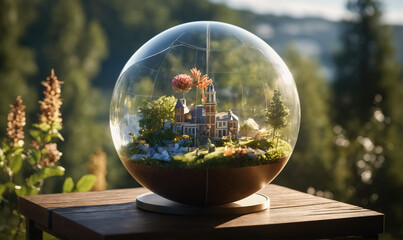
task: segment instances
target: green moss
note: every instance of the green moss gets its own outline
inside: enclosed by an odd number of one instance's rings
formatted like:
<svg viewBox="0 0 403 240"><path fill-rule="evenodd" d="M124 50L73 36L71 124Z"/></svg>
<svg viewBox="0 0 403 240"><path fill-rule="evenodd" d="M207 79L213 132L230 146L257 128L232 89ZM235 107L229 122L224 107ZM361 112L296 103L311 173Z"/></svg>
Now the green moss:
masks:
<svg viewBox="0 0 403 240"><path fill-rule="evenodd" d="M245 144L247 146L254 149L268 149L272 147L273 145L274 144L270 141L264 140L252 140L254 141L250 141Z"/></svg>
<svg viewBox="0 0 403 240"><path fill-rule="evenodd" d="M266 149L268 150L258 154L248 154L244 155L234 154L230 156L224 156L224 151L225 147L216 147L215 151L210 153L206 150L199 150L197 155L195 151L172 157L171 161L167 162L149 158L138 159L129 161L141 164L153 166L181 168L220 168L241 167L261 165L275 162L282 158L291 154L292 148L286 141L280 140L277 148L271 146L275 145L267 140L253 140L251 141L245 141L235 145L228 144L232 147L243 146L253 147L251 146L259 146L259 149ZM257 150L257 147L253 148Z"/></svg>

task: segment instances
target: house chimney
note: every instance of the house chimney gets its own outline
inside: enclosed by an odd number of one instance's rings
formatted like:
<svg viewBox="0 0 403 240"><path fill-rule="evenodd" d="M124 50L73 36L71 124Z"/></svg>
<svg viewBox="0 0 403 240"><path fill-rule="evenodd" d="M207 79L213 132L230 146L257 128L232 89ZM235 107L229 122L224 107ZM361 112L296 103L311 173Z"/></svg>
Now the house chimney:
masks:
<svg viewBox="0 0 403 240"><path fill-rule="evenodd" d="M228 113L229 120L233 120L232 117L232 110L230 109L229 108Z"/></svg>

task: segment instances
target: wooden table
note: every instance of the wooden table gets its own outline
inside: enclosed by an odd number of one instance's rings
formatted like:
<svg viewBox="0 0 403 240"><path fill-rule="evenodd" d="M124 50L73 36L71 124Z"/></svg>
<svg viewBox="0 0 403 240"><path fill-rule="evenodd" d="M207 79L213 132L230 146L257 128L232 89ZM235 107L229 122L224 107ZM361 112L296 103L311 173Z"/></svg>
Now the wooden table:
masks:
<svg viewBox="0 0 403 240"><path fill-rule="evenodd" d="M314 196L276 185L271 184L259 192L271 197L271 206L269 210L244 215L230 216L183 216L167 215L148 212L137 208L135 204L136 196L149 191L143 188L137 188L78 193L60 194L51 194L21 197L19 201L20 211L27 219L27 239L42 239L42 230L62 239L127 239L150 238L166 238L170 239L185 238L189 239L234 238L248 239L255 238L303 238L307 239L324 238L340 238L353 236L365 238L377 238L379 233L384 232L384 215L380 213L355 206L327 199Z"/></svg>

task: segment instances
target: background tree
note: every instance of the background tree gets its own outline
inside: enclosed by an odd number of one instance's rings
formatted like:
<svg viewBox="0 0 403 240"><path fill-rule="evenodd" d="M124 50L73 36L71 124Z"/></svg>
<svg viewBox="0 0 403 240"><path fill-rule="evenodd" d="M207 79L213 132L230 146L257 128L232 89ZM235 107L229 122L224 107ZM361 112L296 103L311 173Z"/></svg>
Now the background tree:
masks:
<svg viewBox="0 0 403 240"><path fill-rule="evenodd" d="M321 52L313 57L326 55L331 48L322 45L324 41L339 43L332 38L343 24L342 47L335 58L337 78L331 86L336 88L334 101L328 104L326 83L320 84L322 78L317 69L323 62L317 65L310 60L289 52L285 54L299 90L302 114L300 135L292 158L282 174L275 180L279 183L302 190L312 185L318 195L330 189L336 199L350 202L385 212L387 216L387 232L403 235L399 227L403 225L402 194L403 179L402 175L403 161L398 161L403 155L403 131L403 110L400 106L403 94L397 79L399 71L394 55L389 28L381 23L382 14L380 1L368 0L350 1L348 6L355 15L351 20L340 23L309 19L297 19L267 15L258 15L245 11L239 11L205 0L137 0L127 1L95 0L0 0L0 139L6 135L5 129L9 103L13 102L18 95L22 96L27 107L27 125L38 117L33 115L40 92L39 81L44 79L50 68L55 68L60 79L65 82L63 95L65 99L63 107L64 125L63 135L67 139L75 139L59 145L64 154L60 163L66 166L66 174L78 178L90 156L100 146L107 155L108 167L108 188L116 188L138 186L119 161L108 131L108 103L118 75L127 60L145 42L160 32L180 23L199 20L216 20L235 24L256 33L259 27L267 24L276 32L275 36L265 38L276 51L281 50L280 42L291 41L297 37L310 40L319 45ZM269 72L265 66L250 66L239 68L237 75L220 76L220 81L226 86L239 86L247 76L251 89L233 87L234 99L225 101L221 97L220 108L224 110L246 99L251 106L258 105L262 98L255 90L262 72ZM312 32L286 34L281 30L305 20L313 31L317 23L324 24L332 29L319 37ZM256 61L255 55L240 51L216 60L222 69L236 61ZM337 147L336 156L331 157L332 148L328 146L332 134L328 122L330 113L334 119L334 141ZM258 122L263 122L264 113L252 110L239 115L241 119L252 117ZM45 185L46 191L60 192L61 185ZM141 88L150 89L154 87L153 79L148 79ZM401 26L393 26L397 39L401 39ZM250 93L243 99L238 96L246 92ZM177 69L174 61L168 68ZM1 215L6 223L7 218Z"/></svg>
<svg viewBox="0 0 403 240"><path fill-rule="evenodd" d="M274 90L274 94L266 111L266 123L270 125L273 129L272 134L273 140L273 142L275 138L277 139L276 146L277 148L278 139L279 137L277 131L278 130L286 126L287 126L288 122L289 110L285 105L282 99L281 98L281 94L279 90Z"/></svg>
<svg viewBox="0 0 403 240"><path fill-rule="evenodd" d="M18 1L0 0L0 30L1 34L0 41L0 94L1 98L0 105L0 129L5 129L7 121L7 115L10 103L14 102L15 98L20 95L25 99L33 99L34 101L26 101L27 106L26 110L28 114L33 111L35 101L37 97L36 91L27 80L27 77L32 76L37 70L37 66L34 60L34 51L28 47L24 46L20 43L29 26L30 22L34 19L35 11L36 1ZM0 138L5 137L5 132L0 131Z"/></svg>
<svg viewBox="0 0 403 240"><path fill-rule="evenodd" d="M334 89L337 109L337 122L351 130L356 128L357 125L365 123L370 118L375 98L378 94L383 100L380 106L387 116L399 108L393 102L400 90L399 78L399 68L394 53L394 48L391 41L390 30L388 26L381 23L382 9L381 1L376 0L351 0L347 2L347 9L354 14L354 19L343 22L343 33L341 37L342 45L342 50L335 55L335 61L337 69L334 85ZM403 110L400 110L400 115Z"/></svg>
<svg viewBox="0 0 403 240"><path fill-rule="evenodd" d="M403 116L401 105L402 99L402 84L399 80L399 69L394 54L389 28L381 23L382 9L381 2L376 0L348 0L347 8L355 15L352 19L344 22L344 31L342 35L342 50L336 55L335 60L337 68L334 86L336 112L335 121L340 124L340 133L345 136L345 144L339 145L340 149L339 161L344 161L351 170L350 176L344 185L349 191L342 191L337 194L336 198L348 197L351 202L384 212L388 217L386 218L387 228L401 237L403 233L401 228L403 213L403 208L398 206L403 200L403 194L394 190L403 188L403 176L401 172L403 165L401 159L403 153L401 147L396 147L402 145L403 122L401 120Z"/></svg>
<svg viewBox="0 0 403 240"><path fill-rule="evenodd" d="M44 30L37 34L43 34L48 36L44 50L45 65L51 65L58 71L59 76L63 76L64 86L64 106L63 110L64 118L64 129L63 134L66 140L61 147L61 150L64 154L64 159L69 159L65 163L66 169L71 169L76 168L77 170L65 173L75 178L86 173L86 168L76 166L84 166L92 154L105 142L104 139L108 138L109 134L106 123L102 123L98 120L101 114L107 114L107 99L102 98L100 92L91 85L91 80L99 70L101 61L105 58L107 52L106 47L107 42L104 31L97 21L86 19L83 7L79 0L59 0L49 2L50 10L42 15L38 22ZM48 17L52 20L47 21Z"/></svg>
<svg viewBox="0 0 403 240"><path fill-rule="evenodd" d="M342 176L336 176L334 171L335 167L335 163L333 141L332 125L330 117L331 105L330 91L329 86L320 71L322 69L317 62L309 58L301 56L295 48L289 47L284 56L284 60L291 71L295 80L300 98L301 110L301 124L297 143L291 160L283 171L276 179L278 183L298 189L305 192L310 186L310 192L323 193L328 193L333 190L334 181Z"/></svg>

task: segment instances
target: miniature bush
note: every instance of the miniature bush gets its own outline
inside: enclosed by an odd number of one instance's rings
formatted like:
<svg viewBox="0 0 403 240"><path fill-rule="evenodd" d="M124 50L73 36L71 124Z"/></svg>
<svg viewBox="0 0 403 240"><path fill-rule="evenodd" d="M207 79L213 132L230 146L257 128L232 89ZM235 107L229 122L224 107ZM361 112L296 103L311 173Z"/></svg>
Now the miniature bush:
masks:
<svg viewBox="0 0 403 240"><path fill-rule="evenodd" d="M146 138L151 137L156 133L162 129L165 122L169 120L172 122L174 121L174 111L176 100L174 96L167 97L163 96L158 99L151 102L144 101L139 108L141 115L141 120L139 121L140 131L141 136Z"/></svg>

